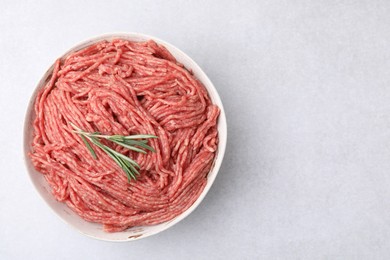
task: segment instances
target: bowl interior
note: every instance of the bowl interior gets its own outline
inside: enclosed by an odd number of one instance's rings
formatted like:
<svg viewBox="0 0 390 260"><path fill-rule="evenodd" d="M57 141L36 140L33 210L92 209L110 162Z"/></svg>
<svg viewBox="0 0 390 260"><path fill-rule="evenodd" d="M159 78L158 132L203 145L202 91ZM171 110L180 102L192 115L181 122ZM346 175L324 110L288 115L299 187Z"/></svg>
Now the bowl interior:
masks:
<svg viewBox="0 0 390 260"><path fill-rule="evenodd" d="M63 57L94 43L103 40L107 40L115 38L121 38L136 41L143 41L152 39L158 43L164 45L175 57L180 62L188 69L192 70L195 76L203 83L207 90L213 103L217 105L221 110L218 122L219 140L219 144L213 167L208 175L206 187L193 205L180 215L169 221L156 225L135 227L122 232L110 233L104 232L101 224L88 222L84 220L71 210L63 203L56 201L52 195L48 184L41 173L37 172L33 166L28 156L31 149L33 130L32 125L35 117L34 102L38 92L50 78L54 65L50 67L40 81L31 98L27 110L24 128L24 151L26 166L31 180L39 194L54 212L64 221L85 235L98 239L109 241L127 241L140 239L163 231L177 223L187 216L198 206L205 196L213 183L218 172L225 152L227 135L226 117L221 100L215 88L207 76L193 60L177 48L168 43L154 37L136 33L116 33L103 35L82 42L71 49L62 56Z"/></svg>

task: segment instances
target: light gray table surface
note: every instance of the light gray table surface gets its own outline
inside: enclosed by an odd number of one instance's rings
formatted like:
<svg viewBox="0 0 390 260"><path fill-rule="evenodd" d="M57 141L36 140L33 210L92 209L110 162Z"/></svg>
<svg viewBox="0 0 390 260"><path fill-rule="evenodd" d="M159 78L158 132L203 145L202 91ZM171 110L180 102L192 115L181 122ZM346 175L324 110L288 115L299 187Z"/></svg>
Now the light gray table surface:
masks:
<svg viewBox="0 0 390 260"><path fill-rule="evenodd" d="M390 259L390 253L390 14L390 1L358 1L1 1L0 14L0 148L0 259L269 259ZM215 85L223 101L228 121L228 144L225 159L216 181L202 204L186 219L163 233L138 241L126 243L103 242L86 237L64 224L46 205L32 186L24 166L22 151L22 132L25 112L29 98L41 76L56 58L79 41L104 33L120 31L150 34L172 43L187 53L203 68Z"/></svg>

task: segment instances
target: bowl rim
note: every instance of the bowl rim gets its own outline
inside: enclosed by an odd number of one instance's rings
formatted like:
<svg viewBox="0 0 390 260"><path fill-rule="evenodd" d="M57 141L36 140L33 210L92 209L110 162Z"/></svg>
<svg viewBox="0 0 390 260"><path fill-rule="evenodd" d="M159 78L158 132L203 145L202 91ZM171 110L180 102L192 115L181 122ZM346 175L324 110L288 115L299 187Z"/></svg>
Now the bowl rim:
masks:
<svg viewBox="0 0 390 260"><path fill-rule="evenodd" d="M48 201L47 195L38 189L38 185L33 176L35 168L30 171L31 161L27 154L30 152L31 140L27 137L28 130L31 126L30 118L33 113L35 100L38 93L44 86L48 76L50 76L54 67L54 63L48 68L35 86L32 93L27 106L24 119L23 140L23 145L24 163L30 180L36 191L50 209L64 222L69 226L81 233L87 236L98 240L114 242L125 242L139 240L159 233L170 228L184 219L192 213L200 204L208 193L218 174L226 151L227 135L227 127L226 116L224 108L218 92L208 76L196 62L179 48L157 37L146 34L135 32L110 32L87 38L75 44L61 55L58 57L62 58L74 52L98 41L119 38L126 39L137 38L143 41L150 39L164 46L169 50L174 50L176 53L175 59L178 53L181 59L190 62L192 70L196 69L202 76L203 80L199 79L205 87L214 104L217 104L220 109L220 114L217 122L219 141L218 146L212 167L207 176L207 181L206 185L201 193L192 205L179 215L172 219L156 225L160 225L164 224L160 230L154 232L150 232L138 237L128 237L124 239L115 239L105 238L84 232L69 222L61 215L59 211L53 208ZM85 220L78 215L76 216L87 223L96 224ZM53 197L50 192L49 196ZM64 203L56 201L58 203Z"/></svg>

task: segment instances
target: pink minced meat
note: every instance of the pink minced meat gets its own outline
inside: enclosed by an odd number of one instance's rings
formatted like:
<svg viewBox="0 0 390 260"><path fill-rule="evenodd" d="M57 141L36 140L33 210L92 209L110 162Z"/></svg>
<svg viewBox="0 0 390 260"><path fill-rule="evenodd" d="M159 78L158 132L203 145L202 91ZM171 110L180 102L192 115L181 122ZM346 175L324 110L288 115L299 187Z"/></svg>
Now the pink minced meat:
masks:
<svg viewBox="0 0 390 260"><path fill-rule="evenodd" d="M133 42L121 39L114 40L98 42L57 61L50 80L37 96L35 103L34 137L30 157L36 169L44 175L56 199L62 202L87 221L102 223L106 232L118 232L134 226L158 224L173 219L191 206L205 187L207 174L211 169L218 143L217 120L220 109L212 104L204 86L171 55L168 50L152 41L142 42ZM99 132L110 135L152 134L159 137L148 142L155 149L156 153L141 154L117 146L109 142L105 144L137 161L141 168L140 174L136 181L128 182L126 175L113 159L98 148L94 147L98 159L93 158L80 136L72 132L71 122L87 132Z"/></svg>

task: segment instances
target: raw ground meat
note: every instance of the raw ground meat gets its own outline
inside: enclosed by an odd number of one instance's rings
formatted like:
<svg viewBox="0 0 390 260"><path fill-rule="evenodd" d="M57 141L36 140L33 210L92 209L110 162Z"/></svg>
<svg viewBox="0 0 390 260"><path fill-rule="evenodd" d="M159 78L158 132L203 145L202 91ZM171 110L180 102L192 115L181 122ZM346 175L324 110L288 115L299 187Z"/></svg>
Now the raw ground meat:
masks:
<svg viewBox="0 0 390 260"><path fill-rule="evenodd" d="M114 40L98 42L57 61L50 80L39 93L35 101L34 137L30 157L36 169L43 174L51 187L53 195L87 221L102 223L106 232L118 232L134 226L158 224L174 218L190 207L195 201L203 190L214 159L218 143L217 120L220 108L212 104L204 86L170 54L168 50L152 41L142 42L133 42L121 39ZM143 154L128 150L109 142L104 144L137 161L141 168L140 174L136 181L129 182L124 172L108 155L98 148L94 147L98 159L93 158L78 134L74 133L70 121L87 132L99 132L110 135L153 134L159 139L150 139L149 143L157 152Z"/></svg>

